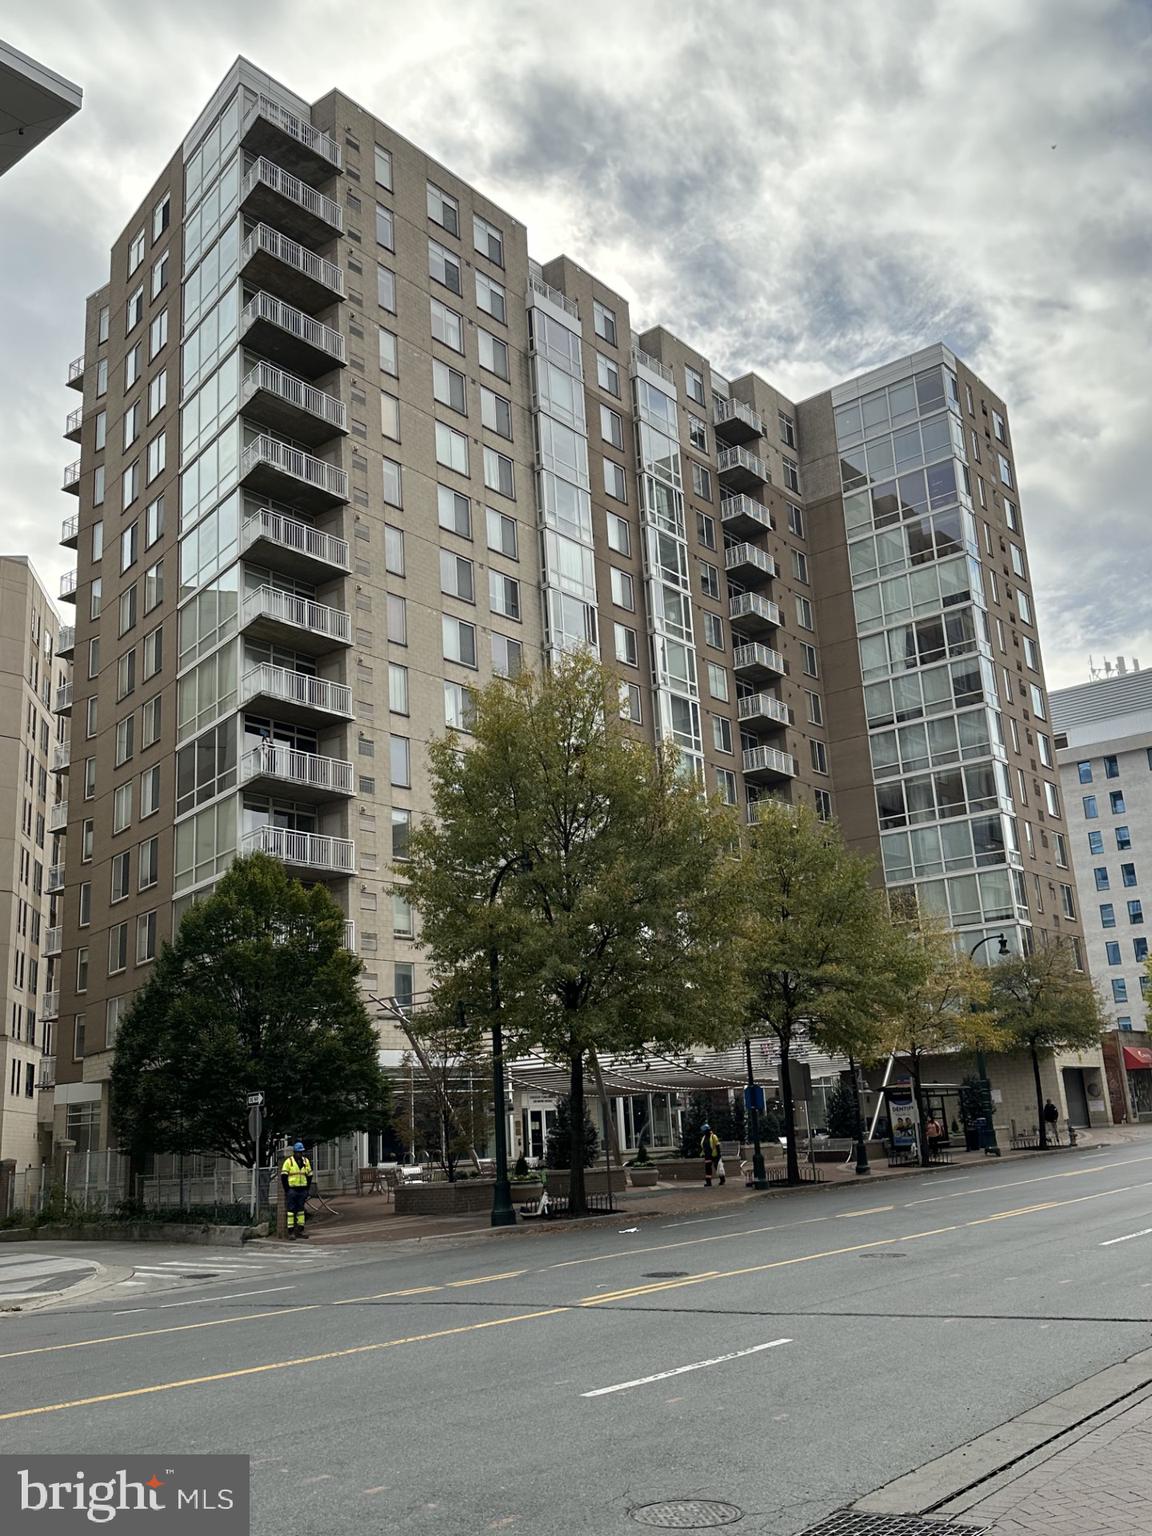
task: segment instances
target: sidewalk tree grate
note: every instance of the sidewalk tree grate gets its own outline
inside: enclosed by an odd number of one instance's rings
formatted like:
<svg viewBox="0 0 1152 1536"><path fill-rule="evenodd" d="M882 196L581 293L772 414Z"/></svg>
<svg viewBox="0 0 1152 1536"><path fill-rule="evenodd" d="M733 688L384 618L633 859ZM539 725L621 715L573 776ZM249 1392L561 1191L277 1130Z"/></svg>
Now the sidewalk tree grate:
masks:
<svg viewBox="0 0 1152 1536"><path fill-rule="evenodd" d="M743 1510L732 1504L710 1500L685 1499L655 1503L636 1507L629 1511L630 1518L640 1524L658 1528L687 1530L719 1527L736 1523L743 1518Z"/></svg>
<svg viewBox="0 0 1152 1536"><path fill-rule="evenodd" d="M800 1536L977 1536L992 1529L990 1525L939 1520L910 1514L886 1514L870 1513L854 1510L841 1510L805 1530Z"/></svg>

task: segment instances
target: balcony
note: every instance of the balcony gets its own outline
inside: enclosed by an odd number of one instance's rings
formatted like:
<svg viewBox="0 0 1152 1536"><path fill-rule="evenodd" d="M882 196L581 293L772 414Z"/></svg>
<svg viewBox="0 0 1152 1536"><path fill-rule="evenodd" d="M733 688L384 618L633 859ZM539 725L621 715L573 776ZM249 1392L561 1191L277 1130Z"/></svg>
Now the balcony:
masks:
<svg viewBox="0 0 1152 1536"><path fill-rule="evenodd" d="M767 466L761 458L742 447L730 447L719 450L717 461L718 474L723 485L735 490L744 491L758 488L771 481Z"/></svg>
<svg viewBox="0 0 1152 1536"><path fill-rule="evenodd" d="M62 833L66 831L68 816L68 801L64 799L56 802L49 809L47 819L47 828L50 833Z"/></svg>
<svg viewBox="0 0 1152 1536"><path fill-rule="evenodd" d="M638 347L633 347L631 354L634 367L638 366L643 367L654 373L663 380L674 385L675 381L675 375L673 369Z"/></svg>
<svg viewBox="0 0 1152 1536"><path fill-rule="evenodd" d="M713 424L718 438L731 445L745 443L757 437L767 435L763 419L749 406L740 401L732 399L715 399L713 410Z"/></svg>
<svg viewBox="0 0 1152 1536"><path fill-rule="evenodd" d="M746 820L749 825L756 825L762 818L762 807L770 805L780 808L795 817L795 807L780 796L769 793L762 795L756 799L749 799L746 808Z"/></svg>
<svg viewBox="0 0 1152 1536"><path fill-rule="evenodd" d="M59 587L59 600L67 602L75 603L77 599L77 589L78 579L77 570L73 568L65 572L61 577Z"/></svg>
<svg viewBox="0 0 1152 1536"><path fill-rule="evenodd" d="M351 689L346 685L268 663L260 663L244 674L241 687L241 703L259 706L262 712L270 713L283 720L309 724L326 724L334 718L352 719Z"/></svg>
<svg viewBox="0 0 1152 1536"><path fill-rule="evenodd" d="M725 569L728 574L744 582L754 585L776 578L779 574L774 558L758 547L746 541L726 547L725 552Z"/></svg>
<svg viewBox="0 0 1152 1536"><path fill-rule="evenodd" d="M729 612L732 625L741 635L754 637L766 634L782 625L782 616L779 605L757 593L748 592L731 596L729 602Z"/></svg>
<svg viewBox="0 0 1152 1536"><path fill-rule="evenodd" d="M72 410L67 417L63 435L65 439L77 442L81 439L83 419L83 406Z"/></svg>
<svg viewBox="0 0 1152 1536"><path fill-rule="evenodd" d="M70 763L70 742L66 741L54 744L50 766L52 772L59 773L68 771Z"/></svg>
<svg viewBox="0 0 1152 1536"><path fill-rule="evenodd" d="M66 381L67 386L82 391L84 386L85 359L82 354L69 364Z"/></svg>
<svg viewBox="0 0 1152 1536"><path fill-rule="evenodd" d="M354 920L346 919L344 925L343 948L353 954L357 953L357 947L356 924Z"/></svg>
<svg viewBox="0 0 1152 1536"><path fill-rule="evenodd" d="M57 655L62 657L72 655L75 647L75 625L62 625L59 631L57 645Z"/></svg>
<svg viewBox="0 0 1152 1536"><path fill-rule="evenodd" d="M65 468L62 479L62 490L79 496L80 491L81 469L81 460L76 460Z"/></svg>
<svg viewBox="0 0 1152 1536"><path fill-rule="evenodd" d="M295 800L321 801L354 794L355 789L354 767L350 761L298 751L277 743L263 742L243 754L240 761L240 782L245 785L258 785L271 794L282 793L289 787Z"/></svg>
<svg viewBox="0 0 1152 1536"><path fill-rule="evenodd" d="M248 443L241 456L240 480L251 489L275 499L285 500L302 510L314 512L349 502L348 475L343 469L266 434L261 434Z"/></svg>
<svg viewBox="0 0 1152 1536"><path fill-rule="evenodd" d="M763 504L744 494L735 494L721 499L721 521L724 529L733 533L756 536L766 530L772 531L774 526L769 510Z"/></svg>
<svg viewBox="0 0 1152 1536"><path fill-rule="evenodd" d="M37 1088L41 1091L50 1091L54 1089L56 1082L56 1056L45 1056L41 1058L37 1080Z"/></svg>
<svg viewBox="0 0 1152 1536"><path fill-rule="evenodd" d="M351 840L291 830L264 824L249 833L241 840L244 853L263 852L279 859L291 868L305 873L350 876L356 873L355 848Z"/></svg>
<svg viewBox="0 0 1152 1536"><path fill-rule="evenodd" d="M747 681L765 681L786 675L784 660L780 653L760 643L750 643L736 646L733 652L733 666L736 673Z"/></svg>
<svg viewBox="0 0 1152 1536"><path fill-rule="evenodd" d="M57 686L54 697L53 712L60 715L70 715L73 707L73 683L69 681Z"/></svg>
<svg viewBox="0 0 1152 1536"><path fill-rule="evenodd" d="M349 572L351 568L349 547L346 540L318 530L311 525L281 514L268 507L261 507L245 515L241 538L241 550L271 569L311 582L330 580L336 574Z"/></svg>
<svg viewBox="0 0 1152 1536"><path fill-rule="evenodd" d="M281 163L296 173L310 172L330 175L342 168L342 152L334 139L268 97L260 95L249 108L241 131L241 144L251 153L270 152Z"/></svg>
<svg viewBox="0 0 1152 1536"><path fill-rule="evenodd" d="M74 549L78 548L78 540L80 519L78 513L63 520L59 542L64 547Z"/></svg>
<svg viewBox="0 0 1152 1536"><path fill-rule="evenodd" d="M334 435L347 433L347 411L342 401L268 362L261 361L252 368L243 380L239 406L271 429L313 446L329 441Z"/></svg>
<svg viewBox="0 0 1152 1536"><path fill-rule="evenodd" d="M48 894L58 893L64 889L65 881L65 866L62 861L48 866L45 889Z"/></svg>
<svg viewBox="0 0 1152 1536"><path fill-rule="evenodd" d="M59 1017L59 1009L60 995L58 990L44 993L42 999L41 1017L43 1021L56 1021Z"/></svg>
<svg viewBox="0 0 1152 1536"><path fill-rule="evenodd" d="M262 156L253 161L244 175L240 191L240 205L246 214L260 221L267 221L280 228L293 238L321 243L339 235L343 229L342 211L339 204L271 161Z"/></svg>
<svg viewBox="0 0 1152 1536"><path fill-rule="evenodd" d="M265 585L244 595L240 617L240 627L249 637L287 645L298 651L320 655L338 646L351 645L351 620L347 612L269 585Z"/></svg>
<svg viewBox="0 0 1152 1536"><path fill-rule="evenodd" d="M762 691L738 699L737 708L738 718L741 724L756 728L763 729L786 726L790 723L790 711L784 703L773 695Z"/></svg>
<svg viewBox="0 0 1152 1536"><path fill-rule="evenodd" d="M754 782L764 782L795 777L796 771L795 760L792 755L770 746L758 746L744 749L742 755L742 765L745 778Z"/></svg>
<svg viewBox="0 0 1152 1536"><path fill-rule="evenodd" d="M42 954L46 957L60 956L62 949L63 928L62 924L46 929L44 942L42 948Z"/></svg>
<svg viewBox="0 0 1152 1536"><path fill-rule="evenodd" d="M241 335L246 345L264 354L275 362L313 378L346 364L345 340L341 333L267 293L261 292L254 295L245 306L241 318Z"/></svg>
<svg viewBox="0 0 1152 1536"><path fill-rule="evenodd" d="M321 308L345 297L345 278L340 267L265 224L258 224L246 237L240 250L239 269L245 279L261 289L266 289L308 309Z"/></svg>

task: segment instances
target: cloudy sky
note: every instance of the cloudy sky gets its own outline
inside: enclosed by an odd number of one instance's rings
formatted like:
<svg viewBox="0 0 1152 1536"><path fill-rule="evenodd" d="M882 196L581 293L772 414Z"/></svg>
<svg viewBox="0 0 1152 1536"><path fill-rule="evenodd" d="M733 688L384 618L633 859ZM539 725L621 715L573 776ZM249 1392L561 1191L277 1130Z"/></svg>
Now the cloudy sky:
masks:
<svg viewBox="0 0 1152 1536"><path fill-rule="evenodd" d="M58 435L77 397L63 387L67 363L82 347L82 298L105 278L108 246L238 52L310 100L338 85L523 220L538 259L565 252L630 297L635 323L665 323L732 373L754 368L795 399L938 338L950 343L1010 404L1050 685L1086 680L1089 656L1134 654L1152 666L1150 309L1152 7L1139 0L697 0L380 0L359 7L336 0L147 0L55 0L4 19L5 40L84 87L84 112L0 182L0 405L5 451L0 480L0 550L29 552L53 587L71 557L56 545L60 521L75 505L57 487L75 448ZM355 12L374 18L358 36L345 23Z"/></svg>

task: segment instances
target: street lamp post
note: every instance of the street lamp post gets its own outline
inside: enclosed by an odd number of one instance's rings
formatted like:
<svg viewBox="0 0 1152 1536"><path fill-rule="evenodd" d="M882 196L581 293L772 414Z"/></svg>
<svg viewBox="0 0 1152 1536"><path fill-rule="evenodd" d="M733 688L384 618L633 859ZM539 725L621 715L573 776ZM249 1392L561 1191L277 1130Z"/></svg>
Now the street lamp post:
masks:
<svg viewBox="0 0 1152 1536"><path fill-rule="evenodd" d="M869 1175L871 1171L864 1132L863 1116L861 1102L861 1085L860 1070L853 1056L849 1055L848 1060L852 1081L856 1130L856 1161L855 1172L857 1176Z"/></svg>
<svg viewBox="0 0 1152 1536"><path fill-rule="evenodd" d="M492 1043L495 1151L496 1174L490 1225L494 1227L516 1225L517 1215L512 1201L508 1167L507 1128L502 1030L500 1012L499 955L494 945L489 951L490 1021Z"/></svg>
<svg viewBox="0 0 1152 1536"><path fill-rule="evenodd" d="M983 1048L979 1047L976 1052L977 1073L980 1085L981 1107L988 1126L989 1143L984 1149L986 1153L998 1157L1002 1154L996 1136L990 1086L987 1074L986 1060ZM1009 947L1004 932L997 935L988 935L978 941L971 947L969 959L973 958L978 950L995 939L998 944L998 954L1002 957L1009 953Z"/></svg>
<svg viewBox="0 0 1152 1536"><path fill-rule="evenodd" d="M760 1119L758 1103L758 1091L754 1076L750 1035L745 1035L748 1091L747 1096L753 1143L753 1187L758 1190L768 1189L768 1183L760 1136Z"/></svg>

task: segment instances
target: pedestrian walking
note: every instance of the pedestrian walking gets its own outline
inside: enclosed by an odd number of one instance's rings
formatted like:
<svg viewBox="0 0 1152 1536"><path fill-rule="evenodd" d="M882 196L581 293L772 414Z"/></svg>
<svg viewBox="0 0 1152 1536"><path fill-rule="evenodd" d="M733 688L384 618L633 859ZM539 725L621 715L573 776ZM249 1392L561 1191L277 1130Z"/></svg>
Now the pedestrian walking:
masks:
<svg viewBox="0 0 1152 1536"><path fill-rule="evenodd" d="M934 1114L927 1122L925 1126L925 1132L930 1153L936 1152L943 1137L943 1127Z"/></svg>
<svg viewBox="0 0 1152 1536"><path fill-rule="evenodd" d="M281 1179L286 1199L288 1238L293 1239L309 1237L305 1229L305 1206L313 1176L312 1167L302 1141L296 1141L292 1150L285 1159L281 1168Z"/></svg>
<svg viewBox="0 0 1152 1536"><path fill-rule="evenodd" d="M721 1186L727 1181L721 1151L721 1144L719 1138L706 1123L702 1128L701 1152L705 1165L705 1176L704 1180L706 1187L711 1187L714 1172Z"/></svg>
<svg viewBox="0 0 1152 1536"><path fill-rule="evenodd" d="M1059 1140L1058 1124L1059 1120L1059 1111L1050 1098L1045 1101L1043 1109L1043 1117L1046 1127L1047 1135L1058 1144Z"/></svg>

